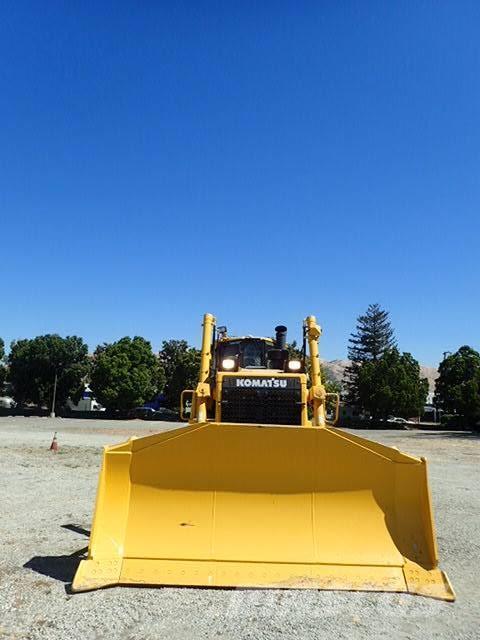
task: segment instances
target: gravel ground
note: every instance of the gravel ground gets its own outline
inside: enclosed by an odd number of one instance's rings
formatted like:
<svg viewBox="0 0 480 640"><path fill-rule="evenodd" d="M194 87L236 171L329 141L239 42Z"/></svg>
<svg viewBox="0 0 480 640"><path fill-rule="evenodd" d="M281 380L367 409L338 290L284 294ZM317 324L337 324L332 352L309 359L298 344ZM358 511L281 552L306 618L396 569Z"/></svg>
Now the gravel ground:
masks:
<svg viewBox="0 0 480 640"><path fill-rule="evenodd" d="M130 435L140 435L173 427L167 423L120 422L35 418L0 418L0 502L1 506L0 533L3 553L0 558L0 638L63 638L89 640L113 637L128 640L140 639L214 638L218 639L337 638L463 638L477 639L480 635L480 582L479 573L480 525L479 512L480 480L478 470L480 438L466 433L423 431L364 431L360 434L416 455L426 455L430 463L430 478L436 516L441 565L448 573L457 594L457 601L452 604L411 595L320 591L165 588L132 588L120 587L72 595L69 586L80 558L86 550L102 449L102 445L120 442ZM60 449L57 455L48 451L53 432L57 430Z"/></svg>

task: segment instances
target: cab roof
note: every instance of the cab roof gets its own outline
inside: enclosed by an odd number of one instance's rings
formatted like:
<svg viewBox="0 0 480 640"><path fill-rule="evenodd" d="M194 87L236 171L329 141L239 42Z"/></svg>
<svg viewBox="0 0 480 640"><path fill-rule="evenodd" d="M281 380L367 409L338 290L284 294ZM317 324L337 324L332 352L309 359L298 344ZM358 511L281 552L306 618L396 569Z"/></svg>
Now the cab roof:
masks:
<svg viewBox="0 0 480 640"><path fill-rule="evenodd" d="M269 337L264 337L248 335L249 336L227 336L220 339L220 342L240 341L245 340L261 340L269 343L274 344L274 339L273 339Z"/></svg>

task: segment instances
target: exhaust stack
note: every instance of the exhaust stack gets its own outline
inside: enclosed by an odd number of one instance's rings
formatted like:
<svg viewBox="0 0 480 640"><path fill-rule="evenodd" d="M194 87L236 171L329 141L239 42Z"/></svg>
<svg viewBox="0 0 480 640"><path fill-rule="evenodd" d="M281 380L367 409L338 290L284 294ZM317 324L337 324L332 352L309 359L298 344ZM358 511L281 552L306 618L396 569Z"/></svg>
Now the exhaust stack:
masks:
<svg viewBox="0 0 480 640"><path fill-rule="evenodd" d="M276 348L282 350L286 349L287 330L287 326L279 325L275 327L276 337Z"/></svg>

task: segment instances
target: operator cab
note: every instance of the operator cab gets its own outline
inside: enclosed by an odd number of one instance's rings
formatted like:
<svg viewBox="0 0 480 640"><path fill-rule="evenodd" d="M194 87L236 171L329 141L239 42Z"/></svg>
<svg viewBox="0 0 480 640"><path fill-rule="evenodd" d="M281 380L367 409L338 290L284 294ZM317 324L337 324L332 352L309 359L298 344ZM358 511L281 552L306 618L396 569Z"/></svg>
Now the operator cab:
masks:
<svg viewBox="0 0 480 640"><path fill-rule="evenodd" d="M219 341L217 347L217 358L218 368L226 371L240 369L265 369L270 368L268 355L274 344L273 341L267 338L244 337L240 338L229 338Z"/></svg>
<svg viewBox="0 0 480 640"><path fill-rule="evenodd" d="M216 343L215 356L217 370L226 372L231 371L258 369L263 369L279 371L298 371L303 370L303 362L289 360L289 355L286 346L286 339L287 327L277 325L275 341L271 338L247 336L230 338L226 336L226 328L222 327L223 331L219 330L219 338ZM299 366L291 366L294 361Z"/></svg>

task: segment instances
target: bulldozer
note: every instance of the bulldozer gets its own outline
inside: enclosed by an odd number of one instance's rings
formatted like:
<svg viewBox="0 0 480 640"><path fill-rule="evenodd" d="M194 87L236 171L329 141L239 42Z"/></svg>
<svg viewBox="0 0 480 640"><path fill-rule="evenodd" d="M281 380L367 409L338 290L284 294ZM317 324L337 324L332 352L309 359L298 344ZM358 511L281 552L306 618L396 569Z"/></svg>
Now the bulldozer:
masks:
<svg viewBox="0 0 480 640"><path fill-rule="evenodd" d="M426 460L419 459L336 427L339 395L327 393L322 380L318 345L321 329L313 315L304 319L302 349L292 355L286 343L286 327L277 325L275 337L229 337L226 326L217 326L213 315L205 313L198 382L195 389L183 391L180 403L182 416L189 424L105 448L87 559L81 561L72 584L72 591L84 591L114 585L178 585L218 587L313 589L406 592L451 601L456 598L446 574L439 567Z"/></svg>

